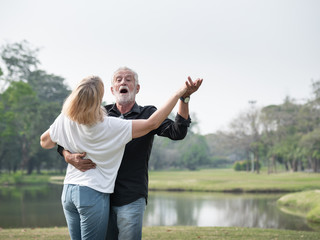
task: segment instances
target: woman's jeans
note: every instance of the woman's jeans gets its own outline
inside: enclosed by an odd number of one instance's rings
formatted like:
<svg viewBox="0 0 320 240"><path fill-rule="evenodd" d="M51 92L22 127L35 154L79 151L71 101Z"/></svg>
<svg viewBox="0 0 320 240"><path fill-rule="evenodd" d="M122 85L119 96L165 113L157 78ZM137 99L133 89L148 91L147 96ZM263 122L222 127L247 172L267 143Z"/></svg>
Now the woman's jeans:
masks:
<svg viewBox="0 0 320 240"><path fill-rule="evenodd" d="M143 197L134 202L120 207L115 206L111 206L109 223L107 236L106 240L140 240L142 237L142 231L143 217L146 206L146 199Z"/></svg>
<svg viewBox="0 0 320 240"><path fill-rule="evenodd" d="M65 184L63 188L62 197L61 197L64 213L67 223L70 235L72 240L87 239L93 240L100 239L105 239L107 230L109 216L110 194L106 193L99 192L89 187L69 184Z"/></svg>

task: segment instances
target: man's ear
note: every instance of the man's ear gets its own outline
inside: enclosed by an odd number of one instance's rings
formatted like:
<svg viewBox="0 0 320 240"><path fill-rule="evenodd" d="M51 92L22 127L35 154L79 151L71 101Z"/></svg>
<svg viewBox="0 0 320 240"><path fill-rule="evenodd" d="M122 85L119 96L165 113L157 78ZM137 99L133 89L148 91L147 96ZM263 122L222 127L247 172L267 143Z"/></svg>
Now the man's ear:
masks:
<svg viewBox="0 0 320 240"><path fill-rule="evenodd" d="M113 95L114 95L114 91L112 86L110 89Z"/></svg>
<svg viewBox="0 0 320 240"><path fill-rule="evenodd" d="M140 85L138 84L136 87L136 95L138 93L140 89Z"/></svg>

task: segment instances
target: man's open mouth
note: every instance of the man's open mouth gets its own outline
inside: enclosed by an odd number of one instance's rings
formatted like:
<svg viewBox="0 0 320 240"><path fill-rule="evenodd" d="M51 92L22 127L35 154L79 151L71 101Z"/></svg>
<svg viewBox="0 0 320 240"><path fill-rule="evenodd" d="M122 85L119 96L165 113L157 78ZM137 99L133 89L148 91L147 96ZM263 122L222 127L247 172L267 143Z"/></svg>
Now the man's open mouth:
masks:
<svg viewBox="0 0 320 240"><path fill-rule="evenodd" d="M128 88L124 86L122 88L121 86L119 90L120 94L124 94L128 93Z"/></svg>

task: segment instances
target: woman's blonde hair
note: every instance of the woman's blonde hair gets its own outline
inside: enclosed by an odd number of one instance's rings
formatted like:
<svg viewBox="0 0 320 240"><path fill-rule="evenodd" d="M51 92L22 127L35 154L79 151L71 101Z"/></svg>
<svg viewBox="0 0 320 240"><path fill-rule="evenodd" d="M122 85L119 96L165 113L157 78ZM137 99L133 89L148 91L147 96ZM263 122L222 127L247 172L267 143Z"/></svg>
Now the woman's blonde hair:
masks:
<svg viewBox="0 0 320 240"><path fill-rule="evenodd" d="M91 125L103 120L104 116L106 115L106 111L101 106L101 104L104 92L104 85L100 77L96 76L90 76L83 79L76 88L71 93L66 100L64 104L61 112L72 120L80 124Z"/></svg>

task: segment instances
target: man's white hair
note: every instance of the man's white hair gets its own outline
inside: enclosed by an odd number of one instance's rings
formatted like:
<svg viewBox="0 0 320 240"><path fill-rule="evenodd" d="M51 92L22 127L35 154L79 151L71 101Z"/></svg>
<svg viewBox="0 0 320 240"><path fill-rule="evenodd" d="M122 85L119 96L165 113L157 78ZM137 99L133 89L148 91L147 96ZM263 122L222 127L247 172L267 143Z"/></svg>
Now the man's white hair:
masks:
<svg viewBox="0 0 320 240"><path fill-rule="evenodd" d="M119 72L122 71L129 71L133 73L135 81L135 86L137 86L139 84L138 75L135 71L125 66L123 67L121 67L117 69L114 73L111 81L111 84L113 87L115 75Z"/></svg>

